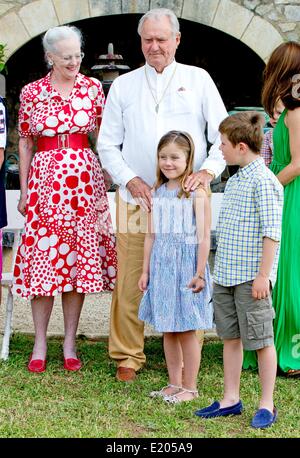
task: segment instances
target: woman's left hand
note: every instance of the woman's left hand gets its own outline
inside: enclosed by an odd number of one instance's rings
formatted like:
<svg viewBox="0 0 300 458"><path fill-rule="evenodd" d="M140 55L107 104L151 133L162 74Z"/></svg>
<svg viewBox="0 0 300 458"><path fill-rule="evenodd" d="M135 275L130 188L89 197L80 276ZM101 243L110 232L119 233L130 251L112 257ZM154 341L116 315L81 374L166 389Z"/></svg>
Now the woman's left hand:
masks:
<svg viewBox="0 0 300 458"><path fill-rule="evenodd" d="M107 171L103 169L102 171L104 180L105 186L106 191L108 191L113 183L113 181L111 177Z"/></svg>
<svg viewBox="0 0 300 458"><path fill-rule="evenodd" d="M20 197L18 204L18 210L21 214L21 215L25 217L26 213L26 207L27 197L21 194Z"/></svg>

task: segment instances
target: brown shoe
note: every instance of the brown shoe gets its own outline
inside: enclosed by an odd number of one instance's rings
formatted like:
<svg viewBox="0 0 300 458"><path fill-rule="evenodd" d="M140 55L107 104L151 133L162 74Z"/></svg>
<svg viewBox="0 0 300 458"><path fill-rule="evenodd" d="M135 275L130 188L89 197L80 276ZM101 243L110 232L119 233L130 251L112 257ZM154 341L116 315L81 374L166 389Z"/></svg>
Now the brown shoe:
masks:
<svg viewBox="0 0 300 458"><path fill-rule="evenodd" d="M129 383L134 381L136 377L136 372L134 369L125 367L119 366L117 370L116 377L116 378L118 381L127 382Z"/></svg>

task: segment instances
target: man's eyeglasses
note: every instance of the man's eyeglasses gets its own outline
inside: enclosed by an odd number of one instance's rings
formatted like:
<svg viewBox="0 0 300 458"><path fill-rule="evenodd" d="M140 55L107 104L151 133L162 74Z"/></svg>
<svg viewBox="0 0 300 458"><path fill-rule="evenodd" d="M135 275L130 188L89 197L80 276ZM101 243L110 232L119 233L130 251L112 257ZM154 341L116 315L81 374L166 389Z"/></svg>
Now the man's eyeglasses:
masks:
<svg viewBox="0 0 300 458"><path fill-rule="evenodd" d="M68 63L72 62L73 58L74 59L77 61L82 61L83 57L84 59L84 54L83 52L72 55L64 56L58 56L63 62Z"/></svg>

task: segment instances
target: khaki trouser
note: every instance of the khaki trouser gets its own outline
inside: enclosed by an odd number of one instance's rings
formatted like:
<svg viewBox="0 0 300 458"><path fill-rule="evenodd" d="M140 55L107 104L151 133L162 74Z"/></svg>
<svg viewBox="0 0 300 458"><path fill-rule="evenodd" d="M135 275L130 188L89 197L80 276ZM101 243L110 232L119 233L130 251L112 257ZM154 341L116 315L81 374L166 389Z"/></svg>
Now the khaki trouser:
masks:
<svg viewBox="0 0 300 458"><path fill-rule="evenodd" d="M142 367L146 360L144 352L144 323L138 319L139 305L143 294L138 290L138 281L142 272L144 239L147 228L147 214L143 211L141 211L139 206L128 204L121 199L116 192L117 253L118 261L118 272L117 279L112 299L110 320L109 353L110 357L115 360L119 366L132 368L137 371ZM199 342L202 349L203 341L203 331L197 331Z"/></svg>

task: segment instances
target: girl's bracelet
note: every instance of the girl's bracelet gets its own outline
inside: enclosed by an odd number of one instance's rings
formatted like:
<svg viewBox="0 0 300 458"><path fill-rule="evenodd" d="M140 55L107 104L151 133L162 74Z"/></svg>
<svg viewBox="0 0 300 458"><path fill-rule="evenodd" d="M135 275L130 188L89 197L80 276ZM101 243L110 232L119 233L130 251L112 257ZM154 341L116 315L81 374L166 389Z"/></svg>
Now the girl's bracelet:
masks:
<svg viewBox="0 0 300 458"><path fill-rule="evenodd" d="M206 281L206 280L203 276L196 274L197 278L198 278L204 281L205 283Z"/></svg>

